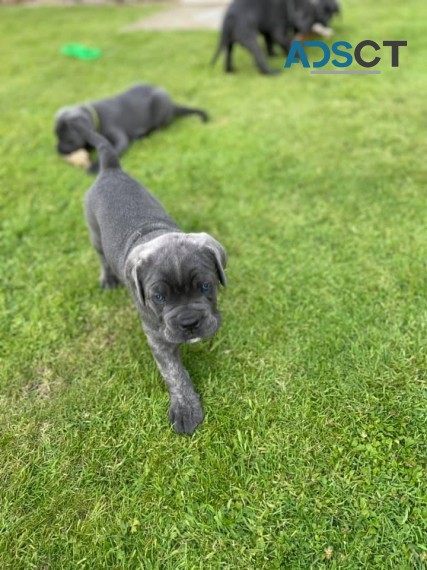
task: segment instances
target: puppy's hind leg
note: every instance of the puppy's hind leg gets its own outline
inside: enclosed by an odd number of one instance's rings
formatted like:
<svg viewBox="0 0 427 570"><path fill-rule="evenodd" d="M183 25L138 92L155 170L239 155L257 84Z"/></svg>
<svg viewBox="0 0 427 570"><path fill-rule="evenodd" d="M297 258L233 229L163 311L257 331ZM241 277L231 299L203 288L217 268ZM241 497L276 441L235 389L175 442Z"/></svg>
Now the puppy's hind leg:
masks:
<svg viewBox="0 0 427 570"><path fill-rule="evenodd" d="M280 31L276 31L273 37L273 41L275 41L283 50L286 56L289 53L291 44L292 43L292 39L287 37L286 36L280 29Z"/></svg>
<svg viewBox="0 0 427 570"><path fill-rule="evenodd" d="M268 67L266 59L257 41L256 35L254 34L249 35L245 34L243 37L239 38L239 42L251 52L255 60L257 66L260 72L266 75L274 75L280 72L277 70L273 70Z"/></svg>
<svg viewBox="0 0 427 570"><path fill-rule="evenodd" d="M235 71L235 69L232 62L232 53L234 45L234 42L230 42L226 47L226 55L225 66L225 70L227 73L231 73Z"/></svg>
<svg viewBox="0 0 427 570"><path fill-rule="evenodd" d="M109 265L104 255L102 247L102 243L98 225L95 219L86 208L86 217L90 236L91 242L99 257L101 266L100 278L99 280L101 288L106 289L110 289L115 288L120 285L120 281L116 276Z"/></svg>
<svg viewBox="0 0 427 570"><path fill-rule="evenodd" d="M98 252L101 264L100 283L101 288L106 289L112 289L118 287L120 284L120 282L108 264L103 253Z"/></svg>
<svg viewBox="0 0 427 570"><path fill-rule="evenodd" d="M208 114L202 109L194 108L178 105L174 105L174 117L181 117L191 115L198 115L203 122L208 122L209 118Z"/></svg>
<svg viewBox="0 0 427 570"><path fill-rule="evenodd" d="M278 55L274 48L274 43L272 35L267 32L263 34L266 46L268 56L273 57L277 56Z"/></svg>

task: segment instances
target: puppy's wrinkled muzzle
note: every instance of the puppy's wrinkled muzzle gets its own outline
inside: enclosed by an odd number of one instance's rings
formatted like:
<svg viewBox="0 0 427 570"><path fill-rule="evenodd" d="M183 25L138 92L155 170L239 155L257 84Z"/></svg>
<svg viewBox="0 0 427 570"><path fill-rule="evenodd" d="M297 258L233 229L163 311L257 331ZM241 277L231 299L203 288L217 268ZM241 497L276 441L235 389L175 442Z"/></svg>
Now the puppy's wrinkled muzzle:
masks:
<svg viewBox="0 0 427 570"><path fill-rule="evenodd" d="M177 318L177 326L183 331L190 332L198 329L204 317L200 312L194 311L189 311L181 314Z"/></svg>
<svg viewBox="0 0 427 570"><path fill-rule="evenodd" d="M165 335L170 342L179 343L195 343L212 335L219 329L220 320L219 313L212 314L205 306L198 309L172 310L169 314L165 316Z"/></svg>

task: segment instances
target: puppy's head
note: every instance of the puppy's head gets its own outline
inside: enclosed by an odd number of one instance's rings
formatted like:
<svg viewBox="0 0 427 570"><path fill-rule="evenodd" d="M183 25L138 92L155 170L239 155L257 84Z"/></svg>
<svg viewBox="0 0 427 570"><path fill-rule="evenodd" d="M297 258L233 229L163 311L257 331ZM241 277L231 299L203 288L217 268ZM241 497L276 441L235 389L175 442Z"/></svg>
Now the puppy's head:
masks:
<svg viewBox="0 0 427 570"><path fill-rule="evenodd" d="M197 342L214 334L220 326L221 318L217 306L217 284L226 285L224 270L226 263L226 253L217 241L206 233L191 234L177 233L169 233L154 239L148 243L136 247L129 256L126 266L126 277L142 315L148 317L149 321L156 323L156 328L168 342L179 344Z"/></svg>
<svg viewBox="0 0 427 570"><path fill-rule="evenodd" d="M62 109L58 112L55 118L55 124L54 129L57 139L57 150L59 154L68 155L80 149L88 149L87 142L81 131L81 127L91 128L90 114L87 113L83 107L77 106Z"/></svg>
<svg viewBox="0 0 427 570"><path fill-rule="evenodd" d="M334 15L339 12L339 5L338 0L310 0L313 12L313 17L314 21L320 23L325 26L327 26Z"/></svg>

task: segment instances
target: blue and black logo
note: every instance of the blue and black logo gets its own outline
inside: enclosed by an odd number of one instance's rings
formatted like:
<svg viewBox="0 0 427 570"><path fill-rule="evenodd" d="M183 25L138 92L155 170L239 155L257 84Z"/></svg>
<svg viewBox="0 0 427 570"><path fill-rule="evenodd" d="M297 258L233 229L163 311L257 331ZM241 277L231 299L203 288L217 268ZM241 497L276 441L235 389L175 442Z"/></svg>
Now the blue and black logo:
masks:
<svg viewBox="0 0 427 570"><path fill-rule="evenodd" d="M370 69L379 65L383 58L376 54L382 49L378 43L372 40L366 40L362 41L353 48L352 44L346 41L338 41L333 43L331 47L323 41L314 41L293 41L284 67L289 68L293 65L301 65L305 68L313 68L310 74L380 74L381 70L374 70ZM406 47L409 42L401 40L389 40L382 43L383 48L391 48L391 67L395 68L399 66L400 47ZM320 49L322 53L320 60L313 61L311 66L305 51L305 47L311 47ZM337 69L332 69L324 70L318 68L323 68L330 63ZM348 69L355 62L363 69ZM366 48L371 48L369 52ZM336 56L333 60L331 56ZM371 53L373 48L374 54Z"/></svg>

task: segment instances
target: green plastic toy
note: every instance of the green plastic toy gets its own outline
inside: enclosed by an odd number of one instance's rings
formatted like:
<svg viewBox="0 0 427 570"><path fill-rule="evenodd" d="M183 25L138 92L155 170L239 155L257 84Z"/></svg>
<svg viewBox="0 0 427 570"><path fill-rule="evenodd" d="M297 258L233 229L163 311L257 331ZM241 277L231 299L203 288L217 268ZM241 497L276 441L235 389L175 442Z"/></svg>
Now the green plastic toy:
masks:
<svg viewBox="0 0 427 570"><path fill-rule="evenodd" d="M71 57L82 60L93 60L97 59L102 55L102 51L97 48L90 48L81 44L69 44L62 46L61 51L63 55Z"/></svg>

